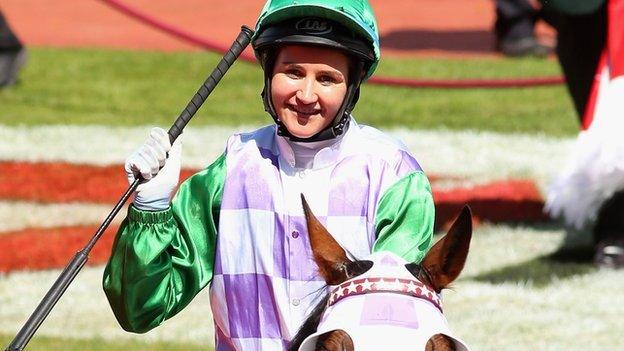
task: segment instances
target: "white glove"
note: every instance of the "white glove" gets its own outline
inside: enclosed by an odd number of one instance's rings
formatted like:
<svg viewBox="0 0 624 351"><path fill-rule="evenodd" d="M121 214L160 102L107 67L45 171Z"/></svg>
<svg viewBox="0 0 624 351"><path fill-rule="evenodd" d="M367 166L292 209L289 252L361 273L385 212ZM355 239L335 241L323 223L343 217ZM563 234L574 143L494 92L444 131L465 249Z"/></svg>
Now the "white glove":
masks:
<svg viewBox="0 0 624 351"><path fill-rule="evenodd" d="M155 211L165 210L169 207L171 197L179 181L181 162L181 140L180 136L171 147L168 133L161 128L153 128L143 145L131 154L125 161L125 170L129 184L132 184L138 175L144 179L135 192L134 206L140 210Z"/></svg>

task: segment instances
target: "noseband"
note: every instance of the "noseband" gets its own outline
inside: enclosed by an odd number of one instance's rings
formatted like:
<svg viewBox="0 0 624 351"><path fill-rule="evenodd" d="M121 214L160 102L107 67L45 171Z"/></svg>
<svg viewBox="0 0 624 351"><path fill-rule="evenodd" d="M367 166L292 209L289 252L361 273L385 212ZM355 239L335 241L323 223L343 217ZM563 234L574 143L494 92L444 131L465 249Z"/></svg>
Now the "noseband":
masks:
<svg viewBox="0 0 624 351"><path fill-rule="evenodd" d="M392 293L406 295L425 300L431 303L442 313L441 301L438 295L430 288L418 280L414 279L384 278L363 278L350 280L332 288L328 302L328 307L347 297L369 294L380 293Z"/></svg>

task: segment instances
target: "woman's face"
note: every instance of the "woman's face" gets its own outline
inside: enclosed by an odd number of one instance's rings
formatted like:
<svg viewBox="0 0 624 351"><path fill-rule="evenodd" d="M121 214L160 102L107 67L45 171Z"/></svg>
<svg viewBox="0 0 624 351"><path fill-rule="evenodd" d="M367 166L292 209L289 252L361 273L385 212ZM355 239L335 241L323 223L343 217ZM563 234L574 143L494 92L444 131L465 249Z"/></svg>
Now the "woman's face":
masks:
<svg viewBox="0 0 624 351"><path fill-rule="evenodd" d="M310 46L284 46L280 51L277 57L271 82L271 99L278 117L291 134L300 138L308 138L318 133L332 123L346 95L349 65L349 61L346 55L336 50Z"/></svg>

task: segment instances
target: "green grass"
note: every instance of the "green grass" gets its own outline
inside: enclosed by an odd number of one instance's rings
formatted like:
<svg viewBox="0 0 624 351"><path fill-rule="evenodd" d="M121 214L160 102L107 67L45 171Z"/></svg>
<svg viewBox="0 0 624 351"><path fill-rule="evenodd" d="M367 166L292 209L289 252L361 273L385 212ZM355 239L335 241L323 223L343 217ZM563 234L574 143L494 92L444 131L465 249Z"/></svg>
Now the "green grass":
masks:
<svg viewBox="0 0 624 351"><path fill-rule="evenodd" d="M41 49L33 48L19 85L14 88L0 91L0 124L11 125L61 124L152 125L169 126L218 61L219 55L195 52L177 53L144 52L92 49ZM486 130L507 133L521 132L530 133L538 132L557 136L574 134L577 130L576 119L571 102L563 86L520 89L485 89L453 90L396 88L370 85L364 87L355 113L359 121L381 127L437 128ZM560 74L557 63L552 60L524 59L494 59L384 58L378 71L379 75L421 78L481 78L522 77ZM270 120L263 110L260 98L262 75L260 69L251 64L237 63L219 85L193 121L193 125L220 124L224 125L267 124Z"/></svg>
<svg viewBox="0 0 624 351"><path fill-rule="evenodd" d="M599 351L606 350L623 350L624 340L612 331L621 329L621 316L624 311L624 298L620 292L624 287L624 280L620 279L621 272L610 270L598 270L591 264L591 251L581 247L568 251L573 255L564 255L560 247L565 232L558 224L483 225L476 228L465 268L454 289L445 293L445 308L452 329L475 350L567 350Z"/></svg>
<svg viewBox="0 0 624 351"><path fill-rule="evenodd" d="M45 351L81 351L85 350L94 351L125 351L129 350L138 351L210 351L213 347L189 344L177 343L164 343L160 342L152 343L148 343L131 340L133 341L114 342L102 339L97 339L85 340L35 336L25 349L32 351L38 350ZM8 346L14 337L13 335L0 334L0 347Z"/></svg>

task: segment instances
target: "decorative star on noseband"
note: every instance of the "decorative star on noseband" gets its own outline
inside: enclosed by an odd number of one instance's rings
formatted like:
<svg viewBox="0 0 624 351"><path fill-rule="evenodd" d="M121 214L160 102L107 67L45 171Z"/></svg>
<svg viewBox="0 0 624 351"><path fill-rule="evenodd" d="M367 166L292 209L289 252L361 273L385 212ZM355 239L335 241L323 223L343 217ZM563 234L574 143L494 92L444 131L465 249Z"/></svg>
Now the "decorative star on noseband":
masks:
<svg viewBox="0 0 624 351"><path fill-rule="evenodd" d="M441 302L437 294L431 289L420 281L411 279L389 278L365 278L347 281L333 288L328 301L328 307L347 297L373 293L396 293L411 296L429 301L442 312Z"/></svg>

